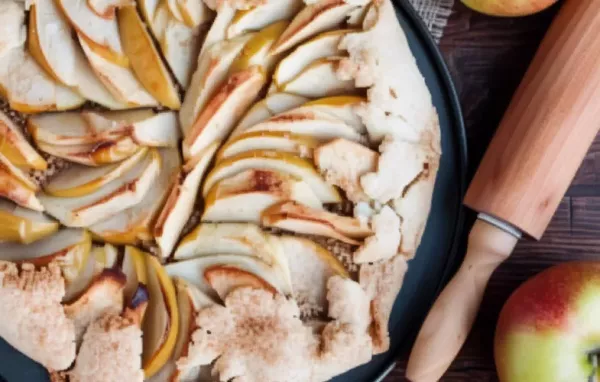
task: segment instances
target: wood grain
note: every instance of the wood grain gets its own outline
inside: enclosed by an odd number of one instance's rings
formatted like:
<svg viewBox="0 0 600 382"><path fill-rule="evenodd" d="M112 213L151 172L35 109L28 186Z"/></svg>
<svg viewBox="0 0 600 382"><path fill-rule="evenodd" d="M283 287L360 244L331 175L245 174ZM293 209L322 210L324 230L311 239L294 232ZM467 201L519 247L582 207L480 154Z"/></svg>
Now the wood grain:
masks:
<svg viewBox="0 0 600 382"><path fill-rule="evenodd" d="M467 129L470 159L470 174L473 174L514 92L538 47L541 40L556 12L557 7L533 16L522 18L494 18L472 12L457 0L440 46L450 69L461 100ZM565 197L561 202L545 234L539 242L521 242L509 260L499 267L490 280L473 330L462 350L450 369L440 381L445 382L460 382L467 381L488 382L497 381L493 358L493 338L497 317L506 299L525 280L544 269L564 261L582 259L600 259L600 138L597 137ZM409 349L398 355L398 365L385 380L389 382L405 381L404 375Z"/></svg>
<svg viewBox="0 0 600 382"><path fill-rule="evenodd" d="M566 2L555 19L513 98L469 188L464 203L474 210L498 217L512 224L537 239L541 237L600 128L600 109L597 105L600 94L600 20L600 13L596 12L599 3L594 0L581 0Z"/></svg>

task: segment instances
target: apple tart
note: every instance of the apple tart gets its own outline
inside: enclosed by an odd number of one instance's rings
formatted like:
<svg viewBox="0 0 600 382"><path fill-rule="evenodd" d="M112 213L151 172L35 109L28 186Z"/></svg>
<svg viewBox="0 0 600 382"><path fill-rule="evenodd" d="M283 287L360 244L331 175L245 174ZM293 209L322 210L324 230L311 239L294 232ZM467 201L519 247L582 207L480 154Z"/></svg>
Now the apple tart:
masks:
<svg viewBox="0 0 600 382"><path fill-rule="evenodd" d="M388 320L411 258L415 256L427 221L441 153L438 117L390 0L7 0L0 3L0 88L3 98L0 116L0 315L0 337L49 370L54 381L324 381L364 363L389 348Z"/></svg>

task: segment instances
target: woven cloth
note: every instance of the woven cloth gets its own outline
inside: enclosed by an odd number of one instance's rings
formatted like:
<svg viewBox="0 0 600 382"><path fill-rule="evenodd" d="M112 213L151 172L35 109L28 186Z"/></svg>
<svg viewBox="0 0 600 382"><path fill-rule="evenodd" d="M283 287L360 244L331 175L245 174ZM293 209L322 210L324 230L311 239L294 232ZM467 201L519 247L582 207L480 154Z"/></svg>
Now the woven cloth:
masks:
<svg viewBox="0 0 600 382"><path fill-rule="evenodd" d="M454 4L454 0L409 0L415 8L425 23L435 40L439 42L443 34L447 21L450 16L452 8Z"/></svg>

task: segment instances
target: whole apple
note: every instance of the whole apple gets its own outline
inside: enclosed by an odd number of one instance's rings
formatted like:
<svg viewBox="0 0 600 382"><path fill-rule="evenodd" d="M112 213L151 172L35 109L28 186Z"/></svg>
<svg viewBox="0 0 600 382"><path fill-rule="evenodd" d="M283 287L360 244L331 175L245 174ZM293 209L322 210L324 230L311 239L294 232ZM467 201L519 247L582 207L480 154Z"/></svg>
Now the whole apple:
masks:
<svg viewBox="0 0 600 382"><path fill-rule="evenodd" d="M472 9L485 14L496 16L524 16L533 14L541 11L549 7L559 0L462 0L464 4Z"/></svg>
<svg viewBox="0 0 600 382"><path fill-rule="evenodd" d="M520 286L510 297L502 309L497 326L495 337L495 361L500 382L587 382L594 369L588 352L600 348L600 262L571 262L552 267L533 277Z"/></svg>

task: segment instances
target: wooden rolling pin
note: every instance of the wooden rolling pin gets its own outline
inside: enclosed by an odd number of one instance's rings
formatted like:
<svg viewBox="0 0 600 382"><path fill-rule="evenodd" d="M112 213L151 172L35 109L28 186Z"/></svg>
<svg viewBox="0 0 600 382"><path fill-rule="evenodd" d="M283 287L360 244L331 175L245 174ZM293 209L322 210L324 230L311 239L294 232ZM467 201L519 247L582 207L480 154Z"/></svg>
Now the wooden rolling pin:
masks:
<svg viewBox="0 0 600 382"><path fill-rule="evenodd" d="M437 299L419 333L408 362L407 377L414 382L434 382L440 379L460 350L472 326L490 276L500 263L510 255L522 235L537 239L541 237L566 191L600 127L600 0L566 0L545 38L513 99L466 195L465 204L480 214L469 236L467 252L462 266Z"/></svg>

